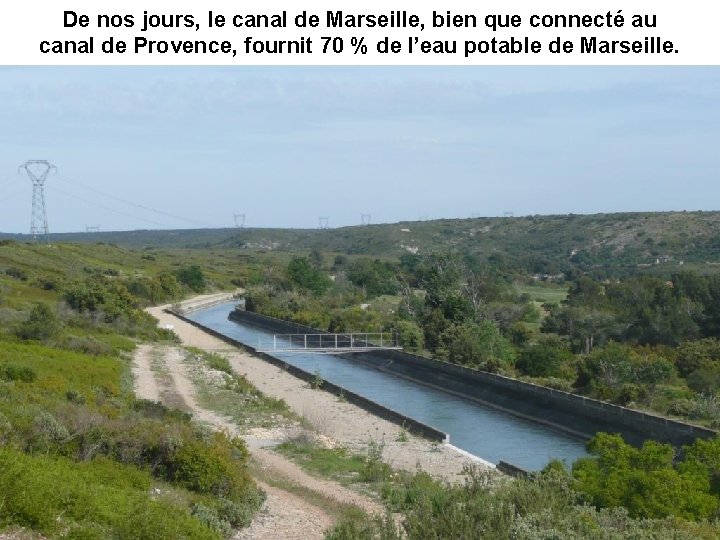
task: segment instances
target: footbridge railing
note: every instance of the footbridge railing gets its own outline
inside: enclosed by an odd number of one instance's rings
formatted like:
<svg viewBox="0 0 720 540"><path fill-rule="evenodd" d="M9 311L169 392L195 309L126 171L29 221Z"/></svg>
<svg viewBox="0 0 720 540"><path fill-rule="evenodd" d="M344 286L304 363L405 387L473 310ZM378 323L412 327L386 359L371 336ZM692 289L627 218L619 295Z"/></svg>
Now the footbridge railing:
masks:
<svg viewBox="0 0 720 540"><path fill-rule="evenodd" d="M392 333L324 333L322 334L276 334L271 337L263 336L259 338L257 351L270 353L274 352L323 353L332 354L362 352L382 350L402 350L402 347L398 346L397 336Z"/></svg>

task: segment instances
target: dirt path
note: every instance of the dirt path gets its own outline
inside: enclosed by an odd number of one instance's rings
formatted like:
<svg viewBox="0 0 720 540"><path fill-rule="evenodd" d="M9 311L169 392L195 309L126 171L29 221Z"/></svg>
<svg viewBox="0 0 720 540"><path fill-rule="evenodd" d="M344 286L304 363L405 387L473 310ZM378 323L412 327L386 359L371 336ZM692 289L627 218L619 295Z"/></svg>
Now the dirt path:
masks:
<svg viewBox="0 0 720 540"><path fill-rule="evenodd" d="M160 401L160 391L151 367L151 357L153 349L153 345L143 344L136 349L132 370L134 381L134 387L135 393L139 398L155 401Z"/></svg>
<svg viewBox="0 0 720 540"><path fill-rule="evenodd" d="M267 492L267 501L261 513L249 528L239 532L236 538L270 539L285 538L322 538L325 530L332 525L333 519L325 510L322 504L315 504L291 492L258 480L259 486ZM159 392L164 403L169 395L177 396L186 406L196 419L235 436L241 435L236 425L230 420L199 406L196 399L194 386L186 374L186 367L183 363L184 352L178 347L157 347L143 345L138 350L133 371L136 376L136 387L139 396L149 399L158 394L158 371L148 368L149 358L161 356L162 364L169 374L172 382L172 392ZM301 488L305 492L312 492L317 500L357 506L369 512L382 512L382 507L373 501L338 484L311 476L296 465L281 456L257 446L250 446L251 456L264 475Z"/></svg>

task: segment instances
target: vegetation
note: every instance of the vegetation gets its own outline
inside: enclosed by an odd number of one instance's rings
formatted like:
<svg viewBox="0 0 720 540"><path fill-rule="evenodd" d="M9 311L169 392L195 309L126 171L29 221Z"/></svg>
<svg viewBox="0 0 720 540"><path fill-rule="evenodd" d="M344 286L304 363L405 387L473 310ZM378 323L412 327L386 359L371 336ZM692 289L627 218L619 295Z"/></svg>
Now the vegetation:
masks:
<svg viewBox="0 0 720 540"><path fill-rule="evenodd" d="M248 523L263 498L249 476L246 450L242 442L196 427L184 413L135 399L130 392L127 355L139 340L173 340L173 333L160 330L141 308L215 288L245 287L248 309L332 331L394 331L402 347L421 354L720 428L720 248L716 233L720 213L666 213L452 220L311 231L252 230L194 231L159 238L158 233L102 233L91 238L121 243L127 247L104 244L36 246L9 240L0 243L0 527L25 527L49 537L102 538L219 538ZM470 470L465 484L451 486L422 474L396 474L381 462L382 446L372 446L367 456L354 456L341 449L322 449L294 441L280 449L314 472L374 489L388 506L388 516L373 518L339 509L340 522L327 536L335 538L718 538L720 464L718 440L699 441L680 450L652 442L635 449L616 436L600 434L587 446L591 455L566 469L554 462L540 475L509 481ZM261 395L231 369L224 357L191 351L204 367L223 378L223 388L196 379L202 404L231 416L239 423L280 415L294 421L285 404Z"/></svg>
<svg viewBox="0 0 720 540"><path fill-rule="evenodd" d="M256 285L247 288L247 309L336 332L349 331L392 332L407 350L486 371L501 373L623 405L628 405L719 427L720 349L716 308L720 303L720 275L703 276L689 272L676 273L666 279L650 276L636 276L608 281L582 275L564 285L517 286L515 278L470 256L447 252L424 256L405 255L396 263L360 258L353 262L343 258L328 267L318 268L308 259L293 258L285 271L279 268ZM309 289L291 275L290 266L297 267L301 259L303 267L315 273L325 272L329 285L325 290ZM561 290L565 298L559 303L539 300L558 297ZM394 303L388 308L388 292L393 292ZM384 288L368 284L384 282Z"/></svg>
<svg viewBox="0 0 720 540"><path fill-rule="evenodd" d="M0 277L2 295L0 343L0 528L24 527L51 538L220 538L229 536L233 528L246 526L264 498L250 477L247 466L248 454L243 441L199 428L183 413L135 398L131 391L128 353L132 351L138 338L153 340L173 339L173 334L157 329L155 322L139 308L147 303L177 298L189 291L165 269L148 265L146 275L140 275L130 260L141 257L112 247L27 246L4 243L0 248L0 268L13 268ZM93 266L77 267L92 260Z"/></svg>
<svg viewBox="0 0 720 540"><path fill-rule="evenodd" d="M679 539L716 538L720 527L717 522L720 499L708 480L716 478L718 441L701 441L686 449L687 457L679 465L667 460L668 447L649 442L642 450L631 447L616 436L600 435L588 445L593 456L577 462L570 473L561 463L553 462L542 472L526 478L507 479L490 472L472 468L465 469L465 482L452 484L434 479L424 472L408 473L392 470L381 461L382 445L371 445L366 456L352 455L342 448L326 449L304 440L284 442L278 449L311 472L349 484L360 484L380 497L388 508L385 516L369 516L357 512L346 515L325 537L329 539L472 538L510 539L563 538L577 539L672 538ZM630 509L609 497L620 495L633 502ZM393 519L393 514L402 514L402 520ZM671 478L679 478L683 485L679 486Z"/></svg>
<svg viewBox="0 0 720 540"><path fill-rule="evenodd" d="M237 425L245 428L258 427L270 427L278 424L279 420L283 420L286 424L297 422L297 418L282 399L271 398L261 393L242 376L234 371L225 357L215 353L207 353L192 348L186 357L201 406L232 418ZM221 375L218 381L217 374Z"/></svg>
<svg viewBox="0 0 720 540"><path fill-rule="evenodd" d="M51 235L56 243L100 241L134 248L238 248L248 252L309 252L316 250L349 256L359 255L375 258L398 258L412 250L422 255L449 249L479 257L482 262L512 273L548 275L591 273L597 277L624 276L641 272L670 273L683 262L685 267L696 267L704 272L713 271L712 265L720 261L720 246L716 233L720 217L718 212L650 212L579 215L532 216L504 218L447 219L325 229L198 229L168 232L164 231L102 232L90 234ZM18 240L28 240L25 236L3 235Z"/></svg>

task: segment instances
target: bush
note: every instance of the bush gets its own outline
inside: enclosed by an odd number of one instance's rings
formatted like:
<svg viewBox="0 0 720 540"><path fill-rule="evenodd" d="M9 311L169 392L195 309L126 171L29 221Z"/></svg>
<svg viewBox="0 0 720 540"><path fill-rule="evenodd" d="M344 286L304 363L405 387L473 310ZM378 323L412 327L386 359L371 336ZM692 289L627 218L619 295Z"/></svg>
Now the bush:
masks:
<svg viewBox="0 0 720 540"><path fill-rule="evenodd" d="M508 340L501 334L496 324L488 319L479 323L467 322L460 325L453 325L443 336L443 341L447 343L447 348L450 361L457 364L470 366L491 372L496 372L511 365L515 356L515 350Z"/></svg>
<svg viewBox="0 0 720 540"><path fill-rule="evenodd" d="M535 377L552 377L571 378L574 372L572 368L573 355L565 344L560 339L550 336L541 339L525 348L520 355L515 365L518 370L523 374Z"/></svg>
<svg viewBox="0 0 720 540"><path fill-rule="evenodd" d="M0 380L10 381L33 382L37 377L36 372L30 367L13 364L0 364Z"/></svg>
<svg viewBox="0 0 720 540"><path fill-rule="evenodd" d="M223 434L214 433L209 444L195 440L183 441L175 451L171 453L168 465L168 477L174 481L193 491L200 493L226 497L232 499L241 499L253 485L248 473L241 465L247 457L247 451L242 441L238 439L230 441ZM233 451L228 443L233 443ZM236 456L232 455L234 449Z"/></svg>
<svg viewBox="0 0 720 540"><path fill-rule="evenodd" d="M102 356L111 354L113 351L112 347L107 344L100 341L93 337L85 337L69 336L61 342L62 347L71 351L75 351L94 356Z"/></svg>
<svg viewBox="0 0 720 540"><path fill-rule="evenodd" d="M707 470L702 470L692 458L679 463L674 462L675 451L671 445L648 441L640 448L635 448L624 442L621 436L600 433L588 442L587 449L594 457L579 459L573 466L573 476L578 490L588 494L597 507L625 507L633 517L650 518L660 518L675 516L693 520L711 518L718 510L718 499L709 492L710 484Z"/></svg>
<svg viewBox="0 0 720 540"><path fill-rule="evenodd" d="M61 329L61 325L57 316L50 306L43 303L39 303L34 305L26 319L18 324L15 329L16 336L24 340L47 340L53 338L58 335Z"/></svg>
<svg viewBox="0 0 720 540"><path fill-rule="evenodd" d="M307 258L301 257L295 257L288 263L287 272L288 276L292 282L301 287L310 291L319 297L331 286L332 282L322 271L314 267Z"/></svg>
<svg viewBox="0 0 720 540"><path fill-rule="evenodd" d="M226 373L230 375L234 375L234 372L227 358L216 353L213 353L205 355L205 360L207 365L212 369Z"/></svg>
<svg viewBox="0 0 720 540"><path fill-rule="evenodd" d="M17 280L24 281L28 281L28 273L23 269L15 267L10 267L5 270L5 274L10 277Z"/></svg>
<svg viewBox="0 0 720 540"><path fill-rule="evenodd" d="M129 540L194 539L201 540L219 540L220 536L189 514L187 507L170 498L152 499L148 494L153 481L146 473L102 459L80 464L61 458L45 456L27 456L13 450L0 448L0 491L3 503L0 526L17 526L26 527L52 537L82 538L86 539L121 538Z"/></svg>
<svg viewBox="0 0 720 540"><path fill-rule="evenodd" d="M393 325L393 331L397 334L399 345L408 351L415 352L422 351L424 347L424 335L422 330L418 324L412 321L400 320Z"/></svg>
<svg viewBox="0 0 720 540"><path fill-rule="evenodd" d="M175 276L180 283L186 286L195 292L199 293L204 291L206 287L206 282L204 274L200 266L196 265L179 268L175 273Z"/></svg>
<svg viewBox="0 0 720 540"><path fill-rule="evenodd" d="M690 388L699 394L710 395L717 393L720 389L720 366L714 367L705 366L697 369L688 375L687 379L687 383Z"/></svg>

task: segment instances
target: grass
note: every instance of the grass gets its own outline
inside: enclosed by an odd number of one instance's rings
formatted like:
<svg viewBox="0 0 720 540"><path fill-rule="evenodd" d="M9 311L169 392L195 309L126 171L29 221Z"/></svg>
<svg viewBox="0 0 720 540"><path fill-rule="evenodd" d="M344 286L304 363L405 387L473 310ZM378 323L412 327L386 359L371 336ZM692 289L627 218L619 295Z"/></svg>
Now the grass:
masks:
<svg viewBox="0 0 720 540"><path fill-rule="evenodd" d="M345 448L323 448L311 443L302 443L289 441L276 446L275 450L293 461L309 472L317 475L344 483L356 482L365 468L366 461L364 457L350 454Z"/></svg>
<svg viewBox="0 0 720 540"><path fill-rule="evenodd" d="M365 515L357 506L339 502L337 499L325 495L300 484L288 480L286 476L264 467L255 460L251 460L249 469L253 477L269 486L281 489L298 497L309 504L323 509L334 521L341 522L350 519L358 514Z"/></svg>
<svg viewBox="0 0 720 540"><path fill-rule="evenodd" d="M221 538L230 530L230 523L247 523L262 501L243 467L248 454L241 442L232 441L219 434L209 437L196 430L188 417L157 404L135 400L127 384L129 362L117 356L94 356L33 343L16 343L0 340L0 529L27 528L50 537L130 539Z"/></svg>
<svg viewBox="0 0 720 540"><path fill-rule="evenodd" d="M200 406L231 418L242 429L257 427L267 428L283 425L299 423L300 419L292 412L284 401L266 396L259 391L242 376L234 372L225 358L215 353L205 353L196 349L189 349L184 361L191 365L189 375L197 390L197 398ZM198 361L200 366L205 369L198 369ZM216 376L212 376L213 371Z"/></svg>
<svg viewBox="0 0 720 540"><path fill-rule="evenodd" d="M546 302L553 303L559 303L563 301L567 298L568 292L568 287L563 285L543 284L539 284L535 285L516 285L516 288L520 294L528 294L532 300L541 304Z"/></svg>
<svg viewBox="0 0 720 540"><path fill-rule="evenodd" d="M391 481L396 476L390 466L382 461L383 444L370 441L366 455L351 454L347 449L341 447L333 448L320 447L315 441L297 439L287 441L279 445L275 449L310 473L339 482L346 485L353 484L362 484L373 493L379 493L383 484Z"/></svg>
<svg viewBox="0 0 720 540"><path fill-rule="evenodd" d="M25 390L32 399L40 400L43 395L58 397L63 396L70 390L78 392L88 398L96 394L99 390L108 395L121 395L120 381L128 366L124 361L114 357L89 357L84 354L56 349L42 345L0 342L0 364L15 364L25 366L33 370L37 375L37 380L31 385L26 385Z"/></svg>

